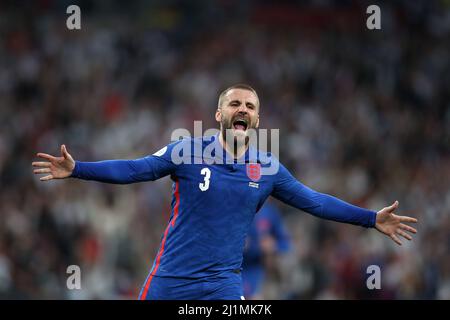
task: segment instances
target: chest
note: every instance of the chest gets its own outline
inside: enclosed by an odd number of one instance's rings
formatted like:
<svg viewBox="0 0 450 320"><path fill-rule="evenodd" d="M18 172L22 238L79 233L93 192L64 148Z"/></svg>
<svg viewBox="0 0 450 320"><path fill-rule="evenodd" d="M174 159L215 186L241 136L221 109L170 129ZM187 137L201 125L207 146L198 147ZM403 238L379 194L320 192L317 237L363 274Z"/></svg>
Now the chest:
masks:
<svg viewBox="0 0 450 320"><path fill-rule="evenodd" d="M179 180L184 186L192 198L206 202L222 203L222 205L231 205L227 202L231 202L257 208L265 199L270 193L272 182L268 177L260 175L257 167L247 164L211 164L191 164L183 167L177 174Z"/></svg>

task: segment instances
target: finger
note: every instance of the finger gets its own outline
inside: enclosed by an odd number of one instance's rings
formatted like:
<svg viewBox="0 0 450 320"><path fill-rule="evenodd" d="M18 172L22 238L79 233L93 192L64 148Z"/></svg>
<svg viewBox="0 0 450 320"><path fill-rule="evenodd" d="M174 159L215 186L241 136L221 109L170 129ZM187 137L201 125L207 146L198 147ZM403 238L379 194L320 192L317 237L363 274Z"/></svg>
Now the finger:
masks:
<svg viewBox="0 0 450 320"><path fill-rule="evenodd" d="M46 173L51 173L51 169L49 168L45 168L41 169L36 169L33 171L35 174Z"/></svg>
<svg viewBox="0 0 450 320"><path fill-rule="evenodd" d="M32 166L37 167L51 167L51 163L49 162L32 162Z"/></svg>
<svg viewBox="0 0 450 320"><path fill-rule="evenodd" d="M410 235L403 231L399 229L396 230L397 234L405 238L410 241L412 240L412 237Z"/></svg>
<svg viewBox="0 0 450 320"><path fill-rule="evenodd" d="M44 153L38 153L37 155L38 157L46 159L52 161L56 161L57 159L57 158L48 154Z"/></svg>
<svg viewBox="0 0 450 320"><path fill-rule="evenodd" d="M44 177L42 177L41 176L40 181L47 181L53 179L53 175L48 175Z"/></svg>
<svg viewBox="0 0 450 320"><path fill-rule="evenodd" d="M66 148L64 144L62 145L61 146L61 152L62 156L66 159L70 156L69 155Z"/></svg>
<svg viewBox="0 0 450 320"><path fill-rule="evenodd" d="M400 228L407 231L414 233L417 233L417 230L414 228L404 224L400 224L399 227Z"/></svg>
<svg viewBox="0 0 450 320"><path fill-rule="evenodd" d="M402 244L399 238L394 234L390 235L390 238L399 245L401 246Z"/></svg>
<svg viewBox="0 0 450 320"><path fill-rule="evenodd" d="M388 212L393 212L396 208L397 210L397 208L399 204L400 203L396 200L391 206L387 207Z"/></svg>
<svg viewBox="0 0 450 320"><path fill-rule="evenodd" d="M407 222L416 223L419 221L415 218L414 218L406 216L399 216L400 221L403 222Z"/></svg>

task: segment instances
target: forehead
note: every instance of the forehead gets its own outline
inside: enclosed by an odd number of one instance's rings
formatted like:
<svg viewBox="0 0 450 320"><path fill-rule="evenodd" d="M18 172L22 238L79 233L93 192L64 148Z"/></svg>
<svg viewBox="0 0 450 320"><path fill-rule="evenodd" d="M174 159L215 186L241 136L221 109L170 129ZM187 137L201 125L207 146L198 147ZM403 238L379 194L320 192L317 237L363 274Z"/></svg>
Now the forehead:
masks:
<svg viewBox="0 0 450 320"><path fill-rule="evenodd" d="M259 103L257 96L251 91L244 89L236 88L228 91L224 96L227 101L240 100L238 101L250 102L254 104L254 105L258 105Z"/></svg>

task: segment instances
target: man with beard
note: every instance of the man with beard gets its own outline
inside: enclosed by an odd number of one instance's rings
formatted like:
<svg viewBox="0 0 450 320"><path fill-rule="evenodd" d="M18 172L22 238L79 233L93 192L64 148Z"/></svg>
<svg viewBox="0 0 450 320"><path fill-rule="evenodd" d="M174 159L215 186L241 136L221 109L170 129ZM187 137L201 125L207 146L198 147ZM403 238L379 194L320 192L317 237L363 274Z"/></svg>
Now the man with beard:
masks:
<svg viewBox="0 0 450 320"><path fill-rule="evenodd" d="M406 231L416 233L415 229L403 223L418 221L414 218L394 215L394 211L398 206L398 202L377 212L352 205L329 195L314 191L301 183L274 157L269 154L252 149L248 142L249 130L258 128L260 104L258 96L254 89L243 83L228 88L220 94L215 119L220 125L220 132L216 135L197 138L188 138L171 143L152 155L133 160L110 160L94 162L74 161L64 145L61 146L61 157L56 157L43 153L36 154L47 162L33 162L36 174L48 174L39 180L46 181L71 177L109 183L124 184L154 180L169 175L173 181L172 212L168 225L163 234L158 252L148 276L140 292L139 299L181 299L186 300L209 299L243 299L241 271L242 256L246 235L255 214L270 195L292 206L322 218L376 229L400 244L399 235L411 241L411 236ZM212 150L211 155L198 161L198 153L191 154L191 149ZM273 174L261 174L262 169L275 163L278 170ZM271 163L263 162L262 158L271 159ZM180 154L184 161L179 161Z"/></svg>

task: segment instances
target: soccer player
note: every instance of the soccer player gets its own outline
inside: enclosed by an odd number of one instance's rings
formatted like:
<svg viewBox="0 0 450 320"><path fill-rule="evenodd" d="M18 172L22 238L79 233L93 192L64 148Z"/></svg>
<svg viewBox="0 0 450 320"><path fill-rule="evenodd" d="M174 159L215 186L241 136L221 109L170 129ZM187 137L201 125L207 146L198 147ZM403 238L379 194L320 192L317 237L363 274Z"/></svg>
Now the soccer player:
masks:
<svg viewBox="0 0 450 320"><path fill-rule="evenodd" d="M266 275L266 269L276 269L278 258L287 253L290 248L290 241L289 236L283 223L282 218L276 206L268 201L263 206L256 215L248 233L244 250L242 268L243 290L245 299L259 300L262 298L261 291Z"/></svg>
<svg viewBox="0 0 450 320"><path fill-rule="evenodd" d="M61 157L38 152L37 156L47 161L32 162L35 174L47 174L39 179L45 181L70 177L107 183L124 184L154 180L169 175L173 181L172 213L161 240L160 246L152 267L139 295L139 299L243 299L241 273L242 256L246 234L255 214L270 195L294 207L321 218L376 229L401 245L399 235L411 241L412 236L405 231L416 233L415 229L404 223L418 221L412 217L394 215L398 205L397 201L377 212L352 205L329 195L314 191L297 180L275 157L257 151L256 160L249 157L253 152L248 143L248 132L258 127L260 104L257 93L250 86L239 84L226 89L220 94L215 119L220 125L220 134L196 138L187 138L171 143L154 154L133 160L109 160L93 162L75 161L64 145L61 145ZM191 149L212 150L210 157L198 161L196 152L190 153ZM257 174L273 163L279 164L276 174ZM177 154L182 155L184 160L180 162ZM271 159L270 164L260 159ZM230 157L236 161L228 163Z"/></svg>

